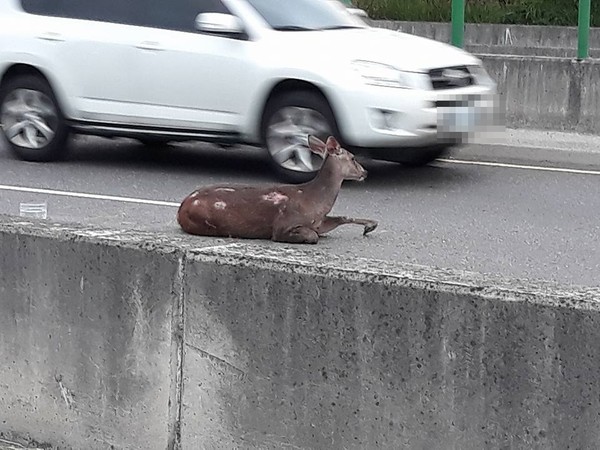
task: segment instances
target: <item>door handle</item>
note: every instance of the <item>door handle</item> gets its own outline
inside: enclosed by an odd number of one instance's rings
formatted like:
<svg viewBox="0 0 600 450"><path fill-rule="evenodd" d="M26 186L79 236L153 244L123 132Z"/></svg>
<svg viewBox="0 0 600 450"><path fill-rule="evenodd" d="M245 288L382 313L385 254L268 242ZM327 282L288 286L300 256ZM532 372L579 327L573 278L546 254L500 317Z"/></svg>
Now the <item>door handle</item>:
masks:
<svg viewBox="0 0 600 450"><path fill-rule="evenodd" d="M164 50L161 45L157 42L153 41L144 41L136 45L136 48L143 50L154 51L160 51Z"/></svg>
<svg viewBox="0 0 600 450"><path fill-rule="evenodd" d="M37 36L39 38L38 39L55 42L61 42L65 41L65 39L60 33L48 31L49 32L44 32Z"/></svg>

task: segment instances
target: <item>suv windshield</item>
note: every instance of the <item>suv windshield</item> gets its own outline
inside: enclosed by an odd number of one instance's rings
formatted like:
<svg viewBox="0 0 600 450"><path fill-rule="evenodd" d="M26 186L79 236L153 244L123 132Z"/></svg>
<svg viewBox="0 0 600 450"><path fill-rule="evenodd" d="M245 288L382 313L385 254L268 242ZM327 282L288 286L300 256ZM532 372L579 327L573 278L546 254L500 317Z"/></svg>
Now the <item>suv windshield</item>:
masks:
<svg viewBox="0 0 600 450"><path fill-rule="evenodd" d="M288 31L320 30L331 29L360 28L365 26L360 20L347 11L346 7L339 0L246 0L264 19L271 27L277 30Z"/></svg>

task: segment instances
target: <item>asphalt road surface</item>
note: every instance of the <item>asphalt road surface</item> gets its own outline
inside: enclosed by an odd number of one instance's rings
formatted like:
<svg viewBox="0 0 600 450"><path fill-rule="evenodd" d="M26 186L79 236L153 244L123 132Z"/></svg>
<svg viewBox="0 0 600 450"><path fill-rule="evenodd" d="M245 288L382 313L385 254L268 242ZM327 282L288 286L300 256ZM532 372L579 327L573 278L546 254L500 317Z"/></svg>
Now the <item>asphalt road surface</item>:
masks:
<svg viewBox="0 0 600 450"><path fill-rule="evenodd" d="M365 164L370 176L364 183L345 182L332 214L376 219L381 225L371 236L363 237L361 227L349 225L336 229L318 244L317 249L351 257L358 256L517 277L596 286L600 285L600 171L567 171L455 162L436 162L433 166L410 170L396 164L375 162ZM201 144L177 144L158 151L152 151L132 140L112 140L93 138L76 138L69 159L65 162L36 164L16 160L0 143L0 214L18 215L20 202L47 201L49 220L75 222L104 227L181 233L174 217L179 202L198 186L219 182L252 183L277 183L260 150L241 148L224 150Z"/></svg>

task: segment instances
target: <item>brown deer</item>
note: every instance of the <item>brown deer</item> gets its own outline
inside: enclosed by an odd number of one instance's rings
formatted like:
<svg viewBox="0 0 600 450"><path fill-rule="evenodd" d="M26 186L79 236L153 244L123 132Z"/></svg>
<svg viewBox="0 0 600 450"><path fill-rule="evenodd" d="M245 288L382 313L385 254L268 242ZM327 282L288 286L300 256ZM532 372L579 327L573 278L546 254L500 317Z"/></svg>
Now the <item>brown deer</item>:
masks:
<svg viewBox="0 0 600 450"><path fill-rule="evenodd" d="M316 244L321 236L343 224L358 224L364 227L363 236L374 230L378 224L373 220L328 216L336 200L343 181L348 180L364 181L368 172L357 162L352 154L341 147L334 137L329 137L326 144L314 136L308 136L308 143L310 150L324 158L323 164L315 179L303 184L289 185L261 186L257 187L220 185L201 188L188 195L181 204L177 214L177 221L185 232L196 235L259 239L269 239L279 242Z"/></svg>

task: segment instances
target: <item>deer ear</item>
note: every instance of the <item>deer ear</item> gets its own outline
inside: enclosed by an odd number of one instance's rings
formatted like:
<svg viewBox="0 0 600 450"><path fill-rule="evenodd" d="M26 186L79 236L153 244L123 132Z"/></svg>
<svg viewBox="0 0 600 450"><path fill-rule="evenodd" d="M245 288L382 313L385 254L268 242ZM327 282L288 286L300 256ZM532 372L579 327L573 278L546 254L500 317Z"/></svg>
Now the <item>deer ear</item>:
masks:
<svg viewBox="0 0 600 450"><path fill-rule="evenodd" d="M311 151L315 153L323 156L325 155L327 151L327 147L325 143L323 143L320 139L315 136L309 134L308 139L308 145Z"/></svg>
<svg viewBox="0 0 600 450"><path fill-rule="evenodd" d="M333 136L329 136L326 143L327 152L330 154L340 154L341 152L341 147L338 141Z"/></svg>

